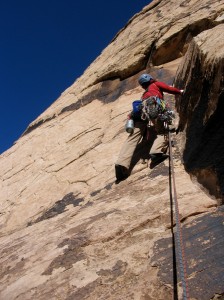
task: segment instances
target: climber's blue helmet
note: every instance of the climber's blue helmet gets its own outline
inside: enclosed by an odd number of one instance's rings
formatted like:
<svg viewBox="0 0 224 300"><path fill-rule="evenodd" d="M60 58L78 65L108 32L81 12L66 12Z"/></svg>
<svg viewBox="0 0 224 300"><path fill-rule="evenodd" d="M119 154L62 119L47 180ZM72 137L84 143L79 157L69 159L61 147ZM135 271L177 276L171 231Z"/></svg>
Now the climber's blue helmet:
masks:
<svg viewBox="0 0 224 300"><path fill-rule="evenodd" d="M138 81L141 86L146 83L149 83L151 79L153 79L151 75L149 74L143 74L139 77Z"/></svg>

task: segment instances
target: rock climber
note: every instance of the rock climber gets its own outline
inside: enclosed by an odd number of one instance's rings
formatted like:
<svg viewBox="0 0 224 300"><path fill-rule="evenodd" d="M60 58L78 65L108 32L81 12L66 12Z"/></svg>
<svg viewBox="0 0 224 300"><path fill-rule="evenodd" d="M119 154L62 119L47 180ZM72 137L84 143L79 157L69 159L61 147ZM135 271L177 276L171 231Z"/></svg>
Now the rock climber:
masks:
<svg viewBox="0 0 224 300"><path fill-rule="evenodd" d="M143 89L145 90L141 98L143 104L141 112L141 117L134 119L134 132L129 135L122 147L115 165L116 183L126 179L130 174L130 167L132 158L135 150L138 144L143 138L147 132L147 137L149 140L150 150L149 155L151 159L150 168L154 167L169 157L166 153L168 147L167 130L164 126L164 118L159 118L164 114L160 114L158 107L161 107L165 105L164 96L163 92L176 95L182 95L184 91L168 85L163 82L157 81L149 74L143 74L139 77L138 82ZM156 104L160 103L160 105Z"/></svg>

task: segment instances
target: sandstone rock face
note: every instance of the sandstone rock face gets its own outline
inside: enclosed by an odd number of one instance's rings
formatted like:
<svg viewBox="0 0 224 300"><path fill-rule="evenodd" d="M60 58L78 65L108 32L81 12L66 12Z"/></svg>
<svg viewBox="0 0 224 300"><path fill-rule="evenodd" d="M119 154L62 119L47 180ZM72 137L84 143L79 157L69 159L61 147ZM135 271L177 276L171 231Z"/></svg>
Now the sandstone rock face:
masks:
<svg viewBox="0 0 224 300"><path fill-rule="evenodd" d="M223 187L223 125L223 58L224 54L223 27L223 1L206 0L194 1L162 1L153 2L132 18L111 43L74 84L69 88L40 116L31 124L20 139L0 157L1 188L0 237L1 246L0 265L0 299L8 300L33 299L137 299L141 300L158 299L177 299L182 293L177 255L179 250L173 239L176 233L170 182L170 169L168 160L151 170L139 161L142 156L141 151L136 158L136 164L129 179L115 185L114 165L121 146L127 136L123 126L131 108L131 102L141 97L142 89L136 85L140 72L149 72L157 79L172 84L176 73L175 85L187 90L182 98L166 97L172 107L176 105L179 116L179 135L173 135L174 145L173 149L177 195L186 251L188 285L191 299L219 299L224 292L223 255L223 225L224 219L223 206L219 206Z"/></svg>
<svg viewBox="0 0 224 300"><path fill-rule="evenodd" d="M224 145L223 140L224 136L224 132L222 124L223 120L224 90L224 82L223 78L224 66L224 40L222 37L224 29L224 25L222 24L212 29L205 31L198 36L194 38L190 46L180 67L180 71L177 77L178 84L185 83L186 89L185 95L178 103L178 108L180 115L181 124L180 125L181 129L185 131L186 137L186 142L183 156L185 165L188 171L196 175L203 184L217 197L224 195ZM195 89L195 81L197 84L197 89Z"/></svg>

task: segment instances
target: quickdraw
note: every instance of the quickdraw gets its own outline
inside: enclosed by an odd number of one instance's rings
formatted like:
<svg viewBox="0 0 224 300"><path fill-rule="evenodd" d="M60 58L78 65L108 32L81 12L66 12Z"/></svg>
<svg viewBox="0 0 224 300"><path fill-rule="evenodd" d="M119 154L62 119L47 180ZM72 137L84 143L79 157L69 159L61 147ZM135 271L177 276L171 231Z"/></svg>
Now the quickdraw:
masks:
<svg viewBox="0 0 224 300"><path fill-rule="evenodd" d="M169 125L173 124L172 123L172 121L175 117L175 115L173 111L171 110L170 109L165 101L155 96L152 96L148 98L143 100L142 103L142 108L141 119L145 121L146 120L150 121L151 120L159 119L161 121L165 122Z"/></svg>

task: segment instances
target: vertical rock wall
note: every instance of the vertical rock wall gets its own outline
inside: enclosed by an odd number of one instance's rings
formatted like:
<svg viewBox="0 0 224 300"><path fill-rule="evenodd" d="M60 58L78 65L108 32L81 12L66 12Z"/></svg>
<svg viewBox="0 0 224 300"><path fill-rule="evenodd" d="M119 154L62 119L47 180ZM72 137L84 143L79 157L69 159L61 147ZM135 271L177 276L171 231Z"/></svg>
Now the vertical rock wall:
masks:
<svg viewBox="0 0 224 300"><path fill-rule="evenodd" d="M216 197L223 197L224 191L224 129L223 125L224 113L224 38L223 40L224 25L220 25L212 29L206 31L194 38L179 69L176 82L178 84L184 86L186 91L184 97L176 104L180 115L180 130L184 131L186 142L184 146L183 157L184 162L187 171L197 176L199 181L205 185Z"/></svg>
<svg viewBox="0 0 224 300"><path fill-rule="evenodd" d="M30 124L26 131L13 147L0 156L0 244L0 300L43 300L47 299L78 300L124 300L128 299L141 300L168 300L181 298L181 284L178 272L177 248L173 238L176 232L173 210L169 160L151 170L139 160L146 154L138 151L131 176L126 180L115 186L114 165L123 142L127 136L123 126L131 107L131 101L141 98L142 90L136 83L140 72L149 72L157 79L172 84L178 67L176 86L187 89L183 99L167 98L174 107L176 99L180 118L180 132L172 137L174 141L174 162L181 223L184 231L191 299L218 299L223 293L223 224L224 220L223 207L217 208L217 197L222 193L223 133L223 25L224 1L198 0L154 1L131 19L96 60L89 67L79 79L70 87L40 116ZM200 181L208 187L212 195L191 174L197 174Z"/></svg>

